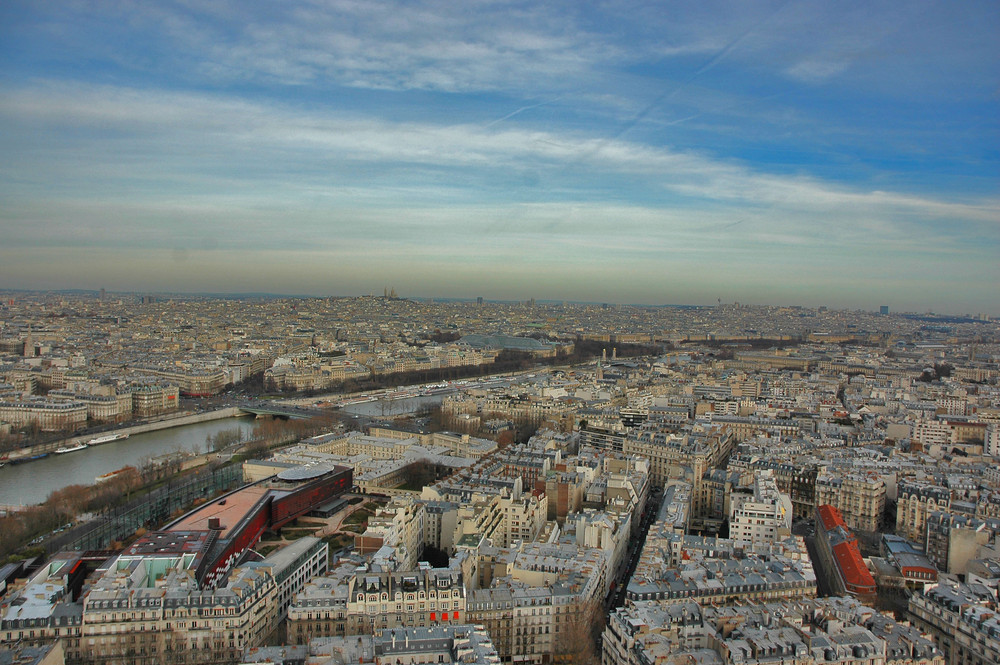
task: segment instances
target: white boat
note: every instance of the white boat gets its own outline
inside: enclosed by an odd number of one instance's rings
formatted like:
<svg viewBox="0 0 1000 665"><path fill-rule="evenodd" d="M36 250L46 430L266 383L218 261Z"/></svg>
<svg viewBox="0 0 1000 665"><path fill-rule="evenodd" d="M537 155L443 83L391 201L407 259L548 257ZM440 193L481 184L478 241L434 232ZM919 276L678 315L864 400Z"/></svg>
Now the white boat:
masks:
<svg viewBox="0 0 1000 665"><path fill-rule="evenodd" d="M127 439L130 435L127 433L122 433L100 436L89 441L86 445L90 446L94 446L117 440Z"/></svg>
<svg viewBox="0 0 1000 665"><path fill-rule="evenodd" d="M81 443L74 446L57 448L54 452L58 454L63 454L73 452L87 448L87 444Z"/></svg>

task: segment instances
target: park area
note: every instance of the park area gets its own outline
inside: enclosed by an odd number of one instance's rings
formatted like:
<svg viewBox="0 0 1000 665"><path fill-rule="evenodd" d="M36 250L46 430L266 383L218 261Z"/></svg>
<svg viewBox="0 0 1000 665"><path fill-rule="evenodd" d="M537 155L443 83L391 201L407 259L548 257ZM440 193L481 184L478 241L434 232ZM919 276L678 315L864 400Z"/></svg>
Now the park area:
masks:
<svg viewBox="0 0 1000 665"><path fill-rule="evenodd" d="M335 514L327 518L308 516L298 518L275 533L266 532L256 550L261 556L266 556L303 537L314 536L324 541L328 544L331 553L353 545L355 536L365 531L369 518L371 518L382 504L374 500L366 500L360 497L354 497L349 501L347 506Z"/></svg>

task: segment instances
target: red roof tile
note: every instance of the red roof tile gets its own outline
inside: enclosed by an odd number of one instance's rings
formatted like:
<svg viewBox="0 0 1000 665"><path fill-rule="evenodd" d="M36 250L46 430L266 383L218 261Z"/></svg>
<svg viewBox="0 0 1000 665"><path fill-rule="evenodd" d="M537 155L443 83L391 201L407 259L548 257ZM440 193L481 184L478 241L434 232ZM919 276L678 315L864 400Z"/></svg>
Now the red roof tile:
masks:
<svg viewBox="0 0 1000 665"><path fill-rule="evenodd" d="M817 512L822 522L825 531L829 531L840 525L847 530L847 525L838 509L831 505L822 505L817 508Z"/></svg>
<svg viewBox="0 0 1000 665"><path fill-rule="evenodd" d="M833 552L839 569L846 584L855 587L869 587L874 590L875 582L863 559L856 542L848 541L833 547Z"/></svg>

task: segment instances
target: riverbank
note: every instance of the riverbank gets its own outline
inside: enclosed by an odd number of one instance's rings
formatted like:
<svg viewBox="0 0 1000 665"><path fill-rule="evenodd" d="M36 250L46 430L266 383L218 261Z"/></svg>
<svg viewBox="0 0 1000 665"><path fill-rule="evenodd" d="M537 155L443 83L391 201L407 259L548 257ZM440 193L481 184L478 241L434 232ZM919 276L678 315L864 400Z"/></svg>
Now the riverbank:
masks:
<svg viewBox="0 0 1000 665"><path fill-rule="evenodd" d="M164 485L175 488L184 486L191 471L196 476L224 471L242 480L242 460L251 455L265 455L268 448L289 444L320 432L322 422L304 426L305 421L256 420L234 408L235 417L216 419L221 411L194 415L198 421L167 429L166 424L182 422L182 418L171 418L166 422L142 424L162 431L148 431L90 448L78 454L52 455L28 467L17 465L0 468L0 504L10 504L9 514L0 517L0 564L4 554L18 550L32 543L44 543L50 552L63 547L100 549L112 541L120 541L140 527L163 519L161 501L143 501L140 509L114 512L122 519L110 519L106 509L120 504L120 495L141 496L147 489ZM240 429L240 442L216 452L211 444L220 432L230 432ZM102 515L85 526L68 532L61 528L88 513ZM95 476L126 467L132 468L106 482L94 484ZM199 490L183 500L206 496ZM155 462L170 457L169 466ZM168 492L167 499L175 500Z"/></svg>
<svg viewBox="0 0 1000 665"><path fill-rule="evenodd" d="M243 414L238 407L228 407L208 412L198 413L182 412L160 416L153 419L98 434L90 434L70 437L63 439L18 449L9 453L8 463L28 462L31 458L41 455L53 454L56 449L63 447L70 448L76 445L85 444L98 436L113 434L125 434L132 435L239 416Z"/></svg>

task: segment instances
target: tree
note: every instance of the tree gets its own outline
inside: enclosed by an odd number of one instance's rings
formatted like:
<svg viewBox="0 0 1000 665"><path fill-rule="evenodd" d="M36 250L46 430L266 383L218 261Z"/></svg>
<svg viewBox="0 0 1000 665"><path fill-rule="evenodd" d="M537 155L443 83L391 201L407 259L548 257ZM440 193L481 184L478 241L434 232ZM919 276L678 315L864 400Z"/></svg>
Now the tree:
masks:
<svg viewBox="0 0 1000 665"><path fill-rule="evenodd" d="M932 368L930 367L924 369L921 374L916 380L922 382L928 383L945 378L950 377L954 368L950 363L935 363Z"/></svg>
<svg viewBox="0 0 1000 665"><path fill-rule="evenodd" d="M583 665L601 665L601 655L596 646L605 626L603 607L596 598L584 601L578 600L569 614L568 620L564 621L555 641L555 653L556 661Z"/></svg>
<svg viewBox="0 0 1000 665"><path fill-rule="evenodd" d="M934 369L935 375L937 379L950 377L954 368L951 364L947 363L934 363Z"/></svg>
<svg viewBox="0 0 1000 665"><path fill-rule="evenodd" d="M403 487L413 490L418 490L436 481L437 477L435 465L431 461L424 459L420 459L408 465L400 471L405 479Z"/></svg>
<svg viewBox="0 0 1000 665"><path fill-rule="evenodd" d="M237 427L235 428L220 431L213 435L210 434L206 436L206 449L217 451L224 449L232 445L242 442L243 438L241 429Z"/></svg>

